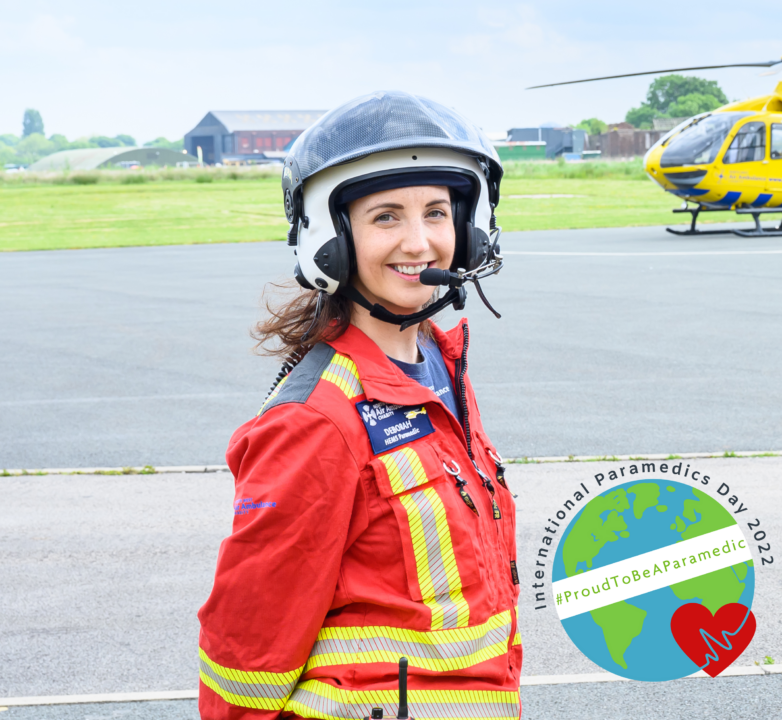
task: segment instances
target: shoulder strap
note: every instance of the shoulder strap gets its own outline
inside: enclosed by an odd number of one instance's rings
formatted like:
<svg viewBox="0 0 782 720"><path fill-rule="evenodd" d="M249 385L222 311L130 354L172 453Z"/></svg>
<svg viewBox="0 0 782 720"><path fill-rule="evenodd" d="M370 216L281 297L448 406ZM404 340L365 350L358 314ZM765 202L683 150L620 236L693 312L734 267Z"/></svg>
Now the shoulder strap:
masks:
<svg viewBox="0 0 782 720"><path fill-rule="evenodd" d="M330 364L332 359L335 354L335 350L325 343L318 343L305 356L298 365L292 369L290 373L282 379L266 400L258 414L260 416L271 408L284 403L305 403L315 388L323 372Z"/></svg>

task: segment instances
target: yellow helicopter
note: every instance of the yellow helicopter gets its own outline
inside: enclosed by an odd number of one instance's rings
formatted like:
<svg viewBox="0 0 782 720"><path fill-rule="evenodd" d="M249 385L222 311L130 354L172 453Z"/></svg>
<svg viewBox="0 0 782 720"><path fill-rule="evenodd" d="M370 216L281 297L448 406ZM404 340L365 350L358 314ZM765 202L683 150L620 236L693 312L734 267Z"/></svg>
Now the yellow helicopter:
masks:
<svg viewBox="0 0 782 720"><path fill-rule="evenodd" d="M766 213L782 213L782 81L773 94L733 103L688 119L669 132L650 148L644 158L644 168L652 180L665 190L685 200L683 207L674 209L673 213L691 213L691 224L688 230L666 229L677 235L717 234L730 233L745 237L782 236L782 222L774 229L763 228L759 220ZM753 230L700 230L695 227L700 212L733 211L740 215L751 215L756 223ZM644 72L535 86L530 89L626 77L729 67L771 67L782 62L777 61L711 66Z"/></svg>

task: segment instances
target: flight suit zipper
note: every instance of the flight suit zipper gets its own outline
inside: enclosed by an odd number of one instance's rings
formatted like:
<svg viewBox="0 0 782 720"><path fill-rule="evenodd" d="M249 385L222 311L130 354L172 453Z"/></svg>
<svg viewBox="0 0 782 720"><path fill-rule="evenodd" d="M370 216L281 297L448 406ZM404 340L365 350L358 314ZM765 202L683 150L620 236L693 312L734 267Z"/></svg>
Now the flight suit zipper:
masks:
<svg viewBox="0 0 782 720"><path fill-rule="evenodd" d="M466 323L462 325L463 333L463 345L461 357L458 361L457 376L459 397L462 411L462 423L465 434L467 451L470 458L474 463L471 441L471 436L467 403L465 378L467 367L467 352L469 340L469 331Z"/></svg>
<svg viewBox="0 0 782 720"><path fill-rule="evenodd" d="M467 353L469 341L469 330L467 324L462 325L464 338L462 352L458 369L458 390L462 411L462 416L468 454L476 471L480 478L484 487L489 494L492 508L492 515L495 520L501 520L501 513L495 498L495 489L489 477L480 469L472 451L472 443L467 402L465 377L467 368Z"/></svg>
<svg viewBox="0 0 782 720"><path fill-rule="evenodd" d="M468 455L489 496L494 521L500 520L501 515L494 496L494 488L489 479L480 469L473 454L471 433L469 421L469 414L466 395L466 384L465 379L467 368L467 353L469 342L469 330L467 324L462 323L463 343L461 356L457 361L455 376L457 380L457 390L462 411L462 424L464 430ZM493 544L492 559L487 558L487 566L491 575L490 582L490 592L493 604L496 609L499 585L496 574L496 567L502 564L501 532L499 524L495 521L495 539Z"/></svg>

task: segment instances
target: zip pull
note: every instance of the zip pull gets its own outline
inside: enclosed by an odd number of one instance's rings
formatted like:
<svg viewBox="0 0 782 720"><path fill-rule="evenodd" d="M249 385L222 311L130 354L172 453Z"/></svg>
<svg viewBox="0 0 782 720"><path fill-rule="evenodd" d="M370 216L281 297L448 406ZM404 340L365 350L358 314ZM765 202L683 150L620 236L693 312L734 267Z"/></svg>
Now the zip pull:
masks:
<svg viewBox="0 0 782 720"><path fill-rule="evenodd" d="M503 465L495 462L497 469L496 478L498 483L506 489L508 489L505 479L505 469Z"/></svg>
<svg viewBox="0 0 782 720"><path fill-rule="evenodd" d="M443 466L446 472L454 477L457 488L461 498L467 506L471 510L479 517L479 512L472 499L464 488L468 483L459 476L460 468L457 463L453 462L454 468L449 467L444 460L443 462Z"/></svg>
<svg viewBox="0 0 782 720"><path fill-rule="evenodd" d="M484 473L481 470L478 466L475 460L473 460L473 464L477 472L481 478L484 486L490 492L494 520L500 520L502 517L499 507L495 499L495 489L489 477Z"/></svg>
<svg viewBox="0 0 782 720"><path fill-rule="evenodd" d="M460 496L467 506L474 512L476 516L479 516L479 512L472 499L468 493L464 490L464 486L468 483L457 476L457 480L456 482Z"/></svg>
<svg viewBox="0 0 782 720"><path fill-rule="evenodd" d="M505 468L502 463L502 458L495 455L490 448L487 447L486 450L494 462L497 468L496 477L497 482L504 488L510 492L515 499L519 496L511 491L506 484L505 475Z"/></svg>

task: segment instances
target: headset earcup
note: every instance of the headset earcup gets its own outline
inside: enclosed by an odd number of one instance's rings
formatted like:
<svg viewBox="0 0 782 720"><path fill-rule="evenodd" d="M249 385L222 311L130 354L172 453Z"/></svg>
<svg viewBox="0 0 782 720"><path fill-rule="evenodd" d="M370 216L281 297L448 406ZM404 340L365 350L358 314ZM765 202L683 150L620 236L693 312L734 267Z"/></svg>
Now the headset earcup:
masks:
<svg viewBox="0 0 782 720"><path fill-rule="evenodd" d="M350 276L350 251L348 243L343 233L332 238L318 249L313 259L316 265L322 273L338 283L340 289L346 285Z"/></svg>
<svg viewBox="0 0 782 720"><path fill-rule="evenodd" d="M466 269L469 271L473 270L480 266L486 260L490 247L490 237L481 229L468 222L469 223L465 223L466 228L467 240L466 244L467 248Z"/></svg>
<svg viewBox="0 0 782 720"><path fill-rule="evenodd" d="M455 248L454 257L451 266L452 271L458 270L459 268L466 269L469 257L469 249L467 239L468 234L466 224L468 217L468 210L466 201L461 194L451 191L452 200L451 207L455 233Z"/></svg>
<svg viewBox="0 0 782 720"><path fill-rule="evenodd" d="M338 219L346 245L348 256L348 279L357 272L357 267L354 243L348 208L342 205L338 211Z"/></svg>

